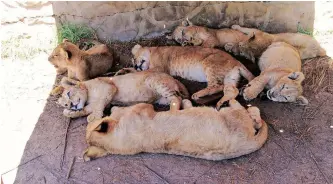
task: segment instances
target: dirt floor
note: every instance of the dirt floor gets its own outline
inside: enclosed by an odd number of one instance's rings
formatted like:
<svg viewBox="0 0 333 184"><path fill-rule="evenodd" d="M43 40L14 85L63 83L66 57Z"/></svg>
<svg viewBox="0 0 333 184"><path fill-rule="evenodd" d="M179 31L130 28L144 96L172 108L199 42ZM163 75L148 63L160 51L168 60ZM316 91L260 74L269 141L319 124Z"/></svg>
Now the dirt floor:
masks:
<svg viewBox="0 0 333 184"><path fill-rule="evenodd" d="M249 103L259 107L263 118L269 125L269 137L266 143L260 150L248 155L233 159L221 161L210 161L181 156L161 154L150 154L144 153L133 156L123 156L113 155L83 163L82 154L86 147L85 136L86 118L75 119L71 120L62 116L63 109L56 104L57 97L50 96L26 145L20 164L17 168L15 183L53 183L90 183L94 184L113 183L289 183L333 183L333 110L332 106L333 98L333 72L328 63L333 61L328 57L305 60L303 68L306 78L304 85L304 94L309 100L310 104L305 107L291 104L277 103L258 98ZM116 63L116 67L113 71L130 64L130 48L136 44L132 42L123 44L113 42L111 48L116 51L121 63ZM191 93L203 88L205 84L182 80ZM143 45L170 45L175 44L160 39L158 40L144 40L138 41ZM242 60L248 68L258 75L258 69L248 61ZM3 174L4 179L12 171ZM164 107L157 107L157 109L167 109ZM240 97L241 103L246 104ZM58 76L57 81L62 77Z"/></svg>

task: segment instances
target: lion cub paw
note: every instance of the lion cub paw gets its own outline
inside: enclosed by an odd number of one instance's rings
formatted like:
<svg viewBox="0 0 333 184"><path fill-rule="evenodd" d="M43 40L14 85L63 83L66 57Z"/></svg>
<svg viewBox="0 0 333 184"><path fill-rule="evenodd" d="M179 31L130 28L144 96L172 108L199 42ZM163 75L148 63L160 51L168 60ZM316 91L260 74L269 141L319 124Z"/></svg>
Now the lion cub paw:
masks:
<svg viewBox="0 0 333 184"><path fill-rule="evenodd" d="M71 118L75 112L75 111L70 110L68 109L64 109L63 114L65 116Z"/></svg>
<svg viewBox="0 0 333 184"><path fill-rule="evenodd" d="M232 29L236 30L240 28L240 26L238 25L232 25L231 28Z"/></svg>
<svg viewBox="0 0 333 184"><path fill-rule="evenodd" d="M94 116L96 115L91 114L87 117L87 121L88 123L93 122L93 121L99 119Z"/></svg>
<svg viewBox="0 0 333 184"><path fill-rule="evenodd" d="M91 161L93 159L107 155L107 151L101 148L94 146L90 146L84 151L83 156L84 161Z"/></svg>
<svg viewBox="0 0 333 184"><path fill-rule="evenodd" d="M224 47L224 48L227 52L231 52L233 47L234 47L234 43L226 43Z"/></svg>
<svg viewBox="0 0 333 184"><path fill-rule="evenodd" d="M195 93L196 94L194 94L190 97L194 100L199 100L200 96L199 95Z"/></svg>
<svg viewBox="0 0 333 184"><path fill-rule="evenodd" d="M256 107L252 107L252 106L247 109L247 110L251 118L252 119L253 119L255 123L254 125L255 129L260 129L262 125L262 120L260 114L260 110Z"/></svg>
<svg viewBox="0 0 333 184"><path fill-rule="evenodd" d="M191 101L187 99L183 99L182 102L182 108L185 109L192 108L193 106Z"/></svg>
<svg viewBox="0 0 333 184"><path fill-rule="evenodd" d="M242 92L243 98L248 101L249 101L257 97L258 96L253 93L255 92L252 92L250 87L245 87L245 88Z"/></svg>
<svg viewBox="0 0 333 184"><path fill-rule="evenodd" d="M54 88L50 93L51 96L55 96L59 95L63 93L64 89L62 86L58 86Z"/></svg>

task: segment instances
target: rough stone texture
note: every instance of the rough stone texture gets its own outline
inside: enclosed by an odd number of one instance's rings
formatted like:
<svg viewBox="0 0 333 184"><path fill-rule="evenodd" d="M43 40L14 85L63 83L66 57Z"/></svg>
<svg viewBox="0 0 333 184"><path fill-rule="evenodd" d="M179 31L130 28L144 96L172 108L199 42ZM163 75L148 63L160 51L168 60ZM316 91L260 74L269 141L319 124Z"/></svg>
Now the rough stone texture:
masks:
<svg viewBox="0 0 333 184"><path fill-rule="evenodd" d="M158 36L168 31L170 31L188 17L193 23L214 28L220 28L229 27L234 24L238 24L245 26L259 28L265 31L274 33L281 32L296 32L298 23L304 29L309 30L313 30L314 14L314 2L52 2L54 14L59 23L70 22L82 23L87 24L96 29L100 39L105 40L118 40L122 41L129 40L135 40L144 37Z"/></svg>

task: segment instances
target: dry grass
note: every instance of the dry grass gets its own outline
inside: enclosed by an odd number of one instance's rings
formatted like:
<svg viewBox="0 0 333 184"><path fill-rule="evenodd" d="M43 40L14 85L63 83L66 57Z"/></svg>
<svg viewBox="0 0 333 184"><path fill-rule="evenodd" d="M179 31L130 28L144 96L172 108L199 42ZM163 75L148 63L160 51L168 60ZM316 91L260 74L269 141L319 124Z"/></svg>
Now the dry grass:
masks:
<svg viewBox="0 0 333 184"><path fill-rule="evenodd" d="M330 72L331 69L332 71L332 62L333 60L329 57L325 56L327 57L318 57L306 60L304 63L303 68L303 73L305 74L306 78L304 82L304 86L305 86L311 91L315 94L317 93L319 89L323 89L329 86L331 86L330 76L326 77Z"/></svg>

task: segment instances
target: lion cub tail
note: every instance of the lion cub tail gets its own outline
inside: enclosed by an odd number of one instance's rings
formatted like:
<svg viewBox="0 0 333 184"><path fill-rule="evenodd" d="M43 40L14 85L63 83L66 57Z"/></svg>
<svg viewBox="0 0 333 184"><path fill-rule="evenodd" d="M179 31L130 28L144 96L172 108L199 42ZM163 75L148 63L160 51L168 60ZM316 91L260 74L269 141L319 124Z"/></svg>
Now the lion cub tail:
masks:
<svg viewBox="0 0 333 184"><path fill-rule="evenodd" d="M262 120L262 125L255 136L254 135L253 141L254 147L252 147L256 150L262 147L263 145L266 141L268 137L268 127L265 121Z"/></svg>
<svg viewBox="0 0 333 184"><path fill-rule="evenodd" d="M240 73L243 77L249 81L253 80L254 79L254 75L244 66L241 66L240 69Z"/></svg>
<svg viewBox="0 0 333 184"><path fill-rule="evenodd" d="M176 79L174 79L176 82L179 88L180 92L180 96L184 99L189 99L190 96L188 91L186 87L179 81Z"/></svg>

